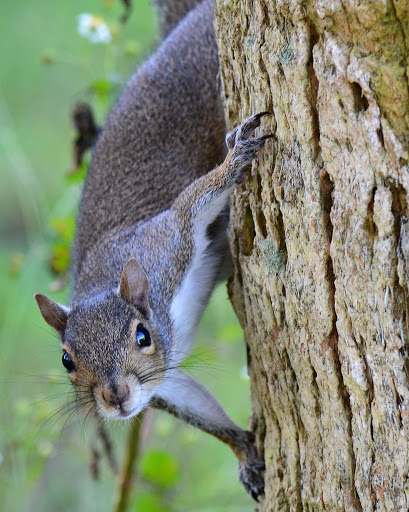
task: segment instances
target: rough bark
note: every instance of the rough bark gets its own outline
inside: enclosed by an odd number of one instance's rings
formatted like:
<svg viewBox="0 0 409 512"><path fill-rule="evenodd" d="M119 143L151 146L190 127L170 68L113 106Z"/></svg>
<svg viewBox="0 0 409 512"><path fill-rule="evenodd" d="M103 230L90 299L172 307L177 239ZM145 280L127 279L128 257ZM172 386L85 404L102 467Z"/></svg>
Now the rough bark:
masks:
<svg viewBox="0 0 409 512"><path fill-rule="evenodd" d="M263 123L264 133L276 129L276 141L267 143L245 184L235 193L232 202L231 242L235 272L229 287L232 301L246 334L252 389L252 423L266 461L266 496L258 511L405 511L409 509L409 401L408 280L409 276L408 147L409 96L408 85L409 3L405 0L329 1L265 0L216 0L216 19L226 117L229 129L253 112L272 110L271 120Z"/></svg>

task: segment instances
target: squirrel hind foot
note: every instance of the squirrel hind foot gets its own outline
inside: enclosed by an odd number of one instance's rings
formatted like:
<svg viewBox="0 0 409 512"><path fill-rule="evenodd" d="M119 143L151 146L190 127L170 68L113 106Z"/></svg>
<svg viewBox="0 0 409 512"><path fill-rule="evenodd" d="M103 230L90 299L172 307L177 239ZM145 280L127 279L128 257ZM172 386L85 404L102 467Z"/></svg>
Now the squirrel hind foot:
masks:
<svg viewBox="0 0 409 512"><path fill-rule="evenodd" d="M244 461L239 464L239 479L245 488L247 492L254 500L258 502L260 497L264 494L264 488L265 486L263 473L265 469L265 464L255 456L256 457L246 457Z"/></svg>
<svg viewBox="0 0 409 512"><path fill-rule="evenodd" d="M246 439L245 446L239 458L239 480L243 485L248 493L254 500L258 502L260 497L264 494L264 489L265 485L264 480L265 462L260 458L254 439L254 435L252 432L246 431Z"/></svg>

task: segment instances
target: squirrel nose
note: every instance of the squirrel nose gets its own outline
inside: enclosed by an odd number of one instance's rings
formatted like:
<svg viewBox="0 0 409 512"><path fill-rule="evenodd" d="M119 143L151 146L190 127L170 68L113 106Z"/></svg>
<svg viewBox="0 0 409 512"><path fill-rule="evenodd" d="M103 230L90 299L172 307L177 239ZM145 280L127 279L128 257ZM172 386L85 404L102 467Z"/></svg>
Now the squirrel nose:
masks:
<svg viewBox="0 0 409 512"><path fill-rule="evenodd" d="M123 405L130 396L130 391L129 387L126 383L122 383L117 385L113 384L106 388L102 390L102 397L105 402L109 405L113 407L119 407Z"/></svg>

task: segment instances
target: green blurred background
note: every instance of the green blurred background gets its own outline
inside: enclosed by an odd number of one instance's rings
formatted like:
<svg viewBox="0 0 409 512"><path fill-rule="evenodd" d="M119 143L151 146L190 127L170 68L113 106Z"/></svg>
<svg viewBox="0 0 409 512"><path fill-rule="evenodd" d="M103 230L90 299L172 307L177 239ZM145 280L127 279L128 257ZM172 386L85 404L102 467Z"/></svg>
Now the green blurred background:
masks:
<svg viewBox="0 0 409 512"><path fill-rule="evenodd" d="M62 269L67 265L67 250L72 236L73 221L81 187L81 173L70 174L73 165L72 145L75 135L70 116L73 105L79 100L91 103L101 125L114 98L129 75L157 44L154 15L148 0L136 0L129 22L123 27L119 21L124 9L118 0L93 0L61 2L18 0L2 3L0 41L0 276L0 512L71 511L112 511L116 480L105 459L101 459L99 480L94 480L89 469L92 447L99 446L92 420L85 425L82 416L53 415L66 401L70 387L62 365L58 340L42 320L33 299L33 292L41 291L62 302L67 300L69 286L50 270ZM142 512L191 511L243 511L252 509L252 503L237 480L237 461L228 448L218 441L162 413L156 412L140 461L135 497L130 510ZM245 427L250 409L249 392L242 335L222 285L216 292L202 322L195 351L196 359L194 375L211 389L238 423ZM110 45L91 43L77 33L77 16L84 12L100 15L107 21L114 38ZM122 424L109 424L109 432L117 457L121 459L127 427Z"/></svg>

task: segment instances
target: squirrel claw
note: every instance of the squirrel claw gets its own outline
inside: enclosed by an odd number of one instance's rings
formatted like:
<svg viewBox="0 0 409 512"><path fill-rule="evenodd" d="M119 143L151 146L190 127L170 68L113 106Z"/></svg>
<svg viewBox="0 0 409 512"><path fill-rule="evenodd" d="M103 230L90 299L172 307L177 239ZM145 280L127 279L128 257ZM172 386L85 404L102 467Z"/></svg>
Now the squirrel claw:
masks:
<svg viewBox="0 0 409 512"><path fill-rule="evenodd" d="M272 113L269 111L259 112L261 113L254 114L245 119L243 123L239 125L226 135L226 143L229 149L233 149L239 140L247 140L253 133L256 128L260 126L260 122L261 118Z"/></svg>
<svg viewBox="0 0 409 512"><path fill-rule="evenodd" d="M231 149L232 153L230 163L232 167L232 171L234 182L238 184L244 182L246 175L246 171L249 165L255 157L257 150L264 146L266 140L274 136L272 134L256 137L252 137L256 128L260 126L260 122L261 118L270 112L262 112L249 117L240 125L227 135L226 140L228 145Z"/></svg>

